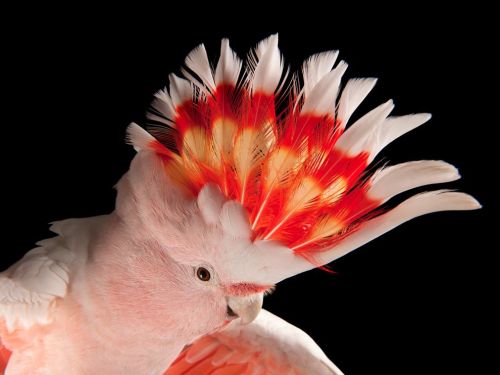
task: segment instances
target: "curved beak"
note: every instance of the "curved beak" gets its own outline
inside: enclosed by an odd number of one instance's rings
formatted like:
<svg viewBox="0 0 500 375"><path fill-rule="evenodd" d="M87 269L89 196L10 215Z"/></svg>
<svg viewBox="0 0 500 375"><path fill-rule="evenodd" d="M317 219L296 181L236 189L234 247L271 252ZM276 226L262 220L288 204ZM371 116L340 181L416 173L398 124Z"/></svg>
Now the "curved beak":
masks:
<svg viewBox="0 0 500 375"><path fill-rule="evenodd" d="M248 324L252 322L257 316L261 310L263 301L263 293L259 293L246 296L227 296L227 311L228 319L235 319L238 317L240 318L242 324Z"/></svg>

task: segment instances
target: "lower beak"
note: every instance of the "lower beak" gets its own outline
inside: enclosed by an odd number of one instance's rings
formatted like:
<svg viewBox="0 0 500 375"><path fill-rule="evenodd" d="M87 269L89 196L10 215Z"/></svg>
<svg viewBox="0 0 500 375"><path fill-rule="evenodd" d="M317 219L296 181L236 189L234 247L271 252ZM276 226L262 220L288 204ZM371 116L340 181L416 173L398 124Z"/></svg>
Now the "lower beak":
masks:
<svg viewBox="0 0 500 375"><path fill-rule="evenodd" d="M248 324L252 322L257 316L261 310L263 301L263 293L259 293L257 294L253 294L249 296L231 296L227 297L227 314L229 319L234 319L240 317L242 324Z"/></svg>

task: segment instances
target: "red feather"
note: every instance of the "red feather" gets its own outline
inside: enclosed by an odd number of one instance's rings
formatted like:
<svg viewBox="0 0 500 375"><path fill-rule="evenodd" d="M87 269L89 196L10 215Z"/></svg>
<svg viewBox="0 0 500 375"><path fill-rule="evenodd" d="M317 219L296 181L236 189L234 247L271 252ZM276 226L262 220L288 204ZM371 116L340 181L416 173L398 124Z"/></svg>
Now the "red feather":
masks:
<svg viewBox="0 0 500 375"><path fill-rule="evenodd" d="M331 113L300 113L305 97L296 90L290 90L289 96L253 91L251 83L254 66L249 66L246 75L237 82L224 82L215 87L197 86L194 81L193 97L175 106L176 117L170 120L175 131L170 128L155 128L154 134L159 140L151 143L151 148L161 156L165 163L165 170L175 184L188 194L196 196L205 184L211 182L218 185L227 198L239 201L248 211L253 233L252 239L271 239L279 241L303 255L324 249L356 227L364 215L378 206L380 202L371 201L366 195L366 189L361 180L369 161L369 154L362 152L357 155L349 156L334 148L345 127L341 119L334 119ZM283 111L280 103L288 103Z"/></svg>

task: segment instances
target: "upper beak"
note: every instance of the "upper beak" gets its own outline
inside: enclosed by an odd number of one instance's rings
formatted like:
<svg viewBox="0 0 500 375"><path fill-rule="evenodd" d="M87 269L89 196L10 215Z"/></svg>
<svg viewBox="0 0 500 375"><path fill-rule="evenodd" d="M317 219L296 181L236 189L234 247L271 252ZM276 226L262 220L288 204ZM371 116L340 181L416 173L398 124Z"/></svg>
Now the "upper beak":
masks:
<svg viewBox="0 0 500 375"><path fill-rule="evenodd" d="M241 317L241 324L248 324L252 322L257 316L261 310L263 301L263 293L260 293L247 296L227 296L227 314L229 319L233 319L237 317Z"/></svg>

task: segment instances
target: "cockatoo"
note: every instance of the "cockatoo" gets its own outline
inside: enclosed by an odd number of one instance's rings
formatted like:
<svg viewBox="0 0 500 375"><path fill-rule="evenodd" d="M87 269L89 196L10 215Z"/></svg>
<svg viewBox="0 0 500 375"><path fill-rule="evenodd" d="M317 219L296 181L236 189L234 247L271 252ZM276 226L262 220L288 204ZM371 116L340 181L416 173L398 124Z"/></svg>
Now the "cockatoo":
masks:
<svg viewBox="0 0 500 375"><path fill-rule="evenodd" d="M128 141L137 151L128 171L117 184L116 210L108 215L55 222L50 229L58 236L38 242L38 246L0 275L0 353L7 374L342 374L307 334L261 308L264 294L285 278L327 264L412 218L428 213L447 210L472 210L480 207L477 201L464 193L441 190L418 194L397 205L384 203L408 189L459 179L457 169L442 161L418 161L367 169L382 149L392 141L429 120L429 113L390 117L394 102L385 102L349 125L350 117L376 83L374 78L348 80L342 87L341 82L348 65L341 60L335 67L338 51L318 53L304 61L301 71L289 77L279 50L277 34L260 42L243 63L224 38L216 68L212 69L203 44L187 55L181 77L171 74L168 88L158 92L147 115L151 125L147 131L133 123L128 127Z"/></svg>

